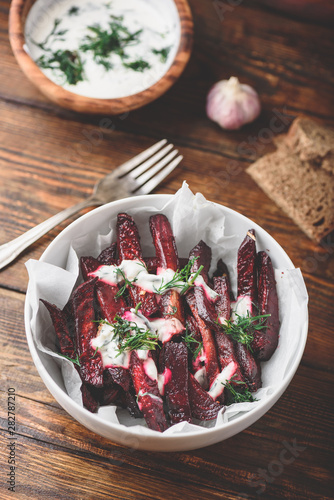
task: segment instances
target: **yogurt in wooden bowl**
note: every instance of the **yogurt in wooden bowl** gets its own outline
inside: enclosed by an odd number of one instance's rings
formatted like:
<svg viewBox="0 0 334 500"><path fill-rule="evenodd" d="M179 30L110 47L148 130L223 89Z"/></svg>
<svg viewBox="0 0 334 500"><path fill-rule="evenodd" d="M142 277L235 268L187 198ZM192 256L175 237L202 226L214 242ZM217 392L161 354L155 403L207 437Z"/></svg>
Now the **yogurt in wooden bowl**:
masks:
<svg viewBox="0 0 334 500"><path fill-rule="evenodd" d="M190 56L192 43L192 20L190 10L186 0L166 0L155 2L148 0L116 0L112 2L83 0L79 3L74 0L13 0L10 12L9 34L15 57L27 77L51 100L64 107L85 113L119 114L142 106L157 98L170 88L181 74Z"/></svg>

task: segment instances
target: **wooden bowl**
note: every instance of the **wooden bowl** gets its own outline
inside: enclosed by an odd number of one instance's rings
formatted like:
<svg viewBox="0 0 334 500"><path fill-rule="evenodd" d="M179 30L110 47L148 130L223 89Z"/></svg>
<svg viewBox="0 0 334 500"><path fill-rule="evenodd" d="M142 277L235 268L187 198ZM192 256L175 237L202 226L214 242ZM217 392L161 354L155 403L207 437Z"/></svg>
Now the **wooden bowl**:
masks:
<svg viewBox="0 0 334 500"><path fill-rule="evenodd" d="M24 30L26 19L30 9L36 0L12 0L9 16L9 38L14 55L20 67L29 80L47 97L59 106L78 112L96 114L116 115L139 108L155 100L167 91L176 81L182 73L190 57L193 39L193 22L190 8L186 0L174 0L180 20L180 39L179 46L172 64L161 79L148 88L136 94L120 98L102 99L82 96L69 91L51 81L41 70L25 50L25 37Z"/></svg>

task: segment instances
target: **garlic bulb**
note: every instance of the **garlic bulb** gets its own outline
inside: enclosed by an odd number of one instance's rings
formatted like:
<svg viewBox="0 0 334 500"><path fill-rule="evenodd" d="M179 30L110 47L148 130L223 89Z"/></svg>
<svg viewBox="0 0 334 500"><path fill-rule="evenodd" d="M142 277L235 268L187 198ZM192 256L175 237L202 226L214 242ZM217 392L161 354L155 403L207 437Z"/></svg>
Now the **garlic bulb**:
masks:
<svg viewBox="0 0 334 500"><path fill-rule="evenodd" d="M223 128L233 130L239 129L243 125L253 121L260 114L261 108L259 97L256 91L248 85L244 84L240 84L238 78L232 77L228 80L223 80L216 83L209 92L207 98L207 105L206 109L208 117L219 124Z"/></svg>

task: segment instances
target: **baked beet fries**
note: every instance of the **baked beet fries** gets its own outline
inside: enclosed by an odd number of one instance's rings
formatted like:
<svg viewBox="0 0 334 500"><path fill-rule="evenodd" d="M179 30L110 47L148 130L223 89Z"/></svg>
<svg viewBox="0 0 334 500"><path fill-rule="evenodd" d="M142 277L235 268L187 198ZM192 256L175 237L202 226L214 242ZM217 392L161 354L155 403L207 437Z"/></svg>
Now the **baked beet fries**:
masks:
<svg viewBox="0 0 334 500"><path fill-rule="evenodd" d="M149 428L162 432L170 426L182 421L195 422L215 419L219 411L232 403L255 400L252 394L261 387L261 361L268 361L277 347L279 331L278 302L274 272L269 255L262 251L257 253L255 231L249 230L239 249L237 265L238 281L237 297L233 297L227 266L219 259L214 275L210 276L211 250L202 240L191 250L187 259L179 259L175 239L167 217L159 213L150 217L149 224L155 250L155 256L143 257L138 229L132 216L121 212L117 219L117 239L96 258L89 256L80 258L82 282L74 291L63 310L54 305L42 300L50 314L57 338L59 353L74 363L82 382L81 392L84 406L95 413L101 405L113 404L128 409L132 417L144 417Z"/></svg>

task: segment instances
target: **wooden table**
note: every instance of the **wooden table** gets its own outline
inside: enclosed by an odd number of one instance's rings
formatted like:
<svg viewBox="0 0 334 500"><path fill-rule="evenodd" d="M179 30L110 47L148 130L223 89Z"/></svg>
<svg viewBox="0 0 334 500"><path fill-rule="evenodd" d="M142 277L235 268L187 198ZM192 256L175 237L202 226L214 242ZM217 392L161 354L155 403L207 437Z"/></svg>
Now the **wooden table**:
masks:
<svg viewBox="0 0 334 500"><path fill-rule="evenodd" d="M30 84L17 66L8 43L7 28L9 0L0 0L0 114L0 176L0 243L5 243L50 216L87 196L94 182L114 167L163 137L173 141L184 155L182 166L157 189L157 193L174 193L186 179L192 190L245 214L262 226L284 247L296 266L302 268L310 298L310 322L308 342L300 367L288 389L274 407L256 423L240 434L216 445L190 452L163 454L138 451L114 444L83 428L58 405L43 384L33 364L25 339L23 313L27 276L24 264L30 258L37 259L65 224L50 232L12 264L0 272L1 400L1 498L36 499L219 499L263 498L268 499L331 499L331 480L333 404L333 372L332 355L334 268L334 242L319 246L310 241L280 209L266 197L245 172L249 163L271 148L270 121L277 111L293 117L303 113L333 126L333 74L331 65L334 48L331 29L309 22L299 21L269 10L254 2L225 2L229 7L221 16L215 8L216 1L190 0L195 22L195 40L192 58L183 76L170 91L156 102L123 118L112 118L112 127L101 129L101 117L78 115L55 107ZM235 75L259 91L263 106L261 117L254 123L237 132L224 132L206 118L205 95L214 82ZM8 491L9 456L7 410L8 388L16 389L16 493Z"/></svg>

